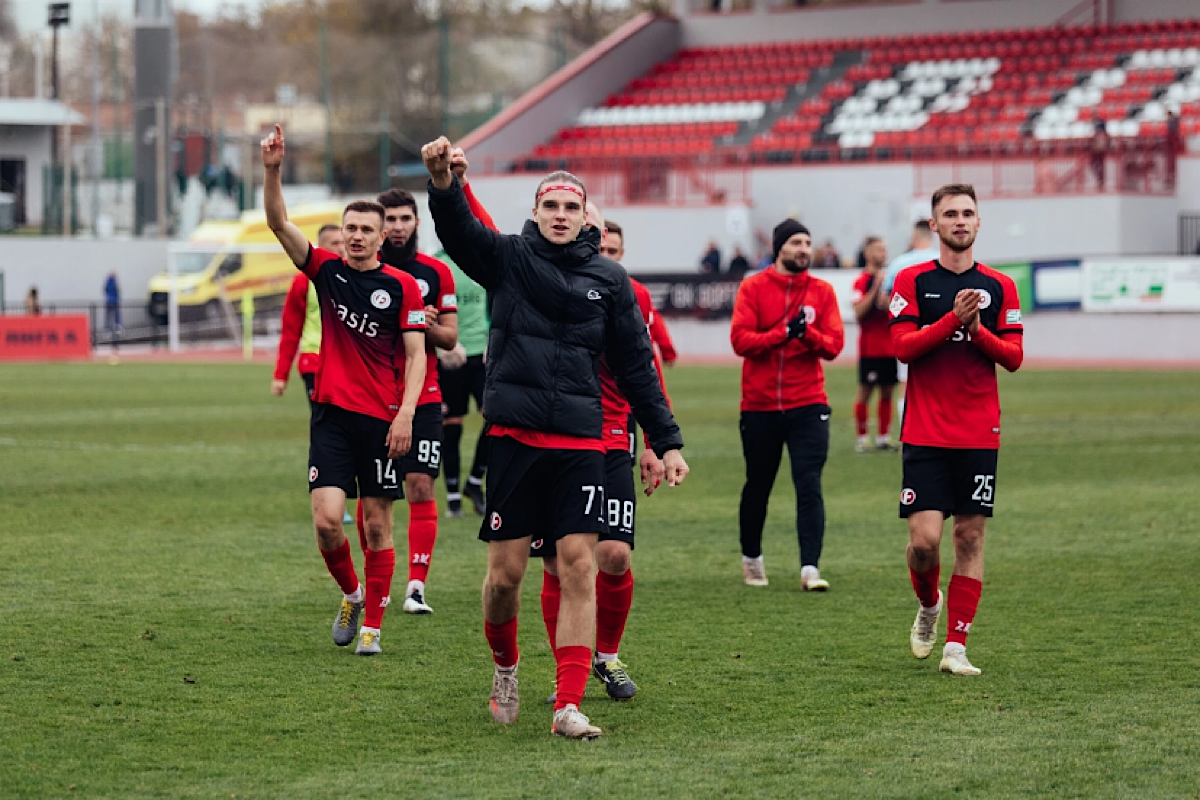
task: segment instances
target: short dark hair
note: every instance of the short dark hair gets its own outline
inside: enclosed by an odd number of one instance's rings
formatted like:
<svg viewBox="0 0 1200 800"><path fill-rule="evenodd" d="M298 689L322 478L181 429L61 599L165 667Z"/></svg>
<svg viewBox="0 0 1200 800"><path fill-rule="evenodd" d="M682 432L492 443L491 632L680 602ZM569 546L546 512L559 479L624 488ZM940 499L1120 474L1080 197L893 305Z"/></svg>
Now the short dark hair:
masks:
<svg viewBox="0 0 1200 800"><path fill-rule="evenodd" d="M624 239L623 229L619 224L612 220L606 220L605 224L605 228L608 233L618 235L622 237L622 243Z"/></svg>
<svg viewBox="0 0 1200 800"><path fill-rule="evenodd" d="M346 214L350 212L371 213L377 214L380 218L381 227L383 222L385 214L385 210L383 206L377 202L366 200L358 200L350 203L346 206L343 212L343 221Z"/></svg>
<svg viewBox="0 0 1200 800"><path fill-rule="evenodd" d="M414 216L418 210L417 203L413 195L409 192L402 189L392 188L380 194L377 199L378 203L386 209L406 207L411 207L414 211Z"/></svg>
<svg viewBox="0 0 1200 800"><path fill-rule="evenodd" d="M940 202L946 198L958 196L967 196L977 205L977 200L975 191L973 185L969 184L948 184L941 187L935 191L932 197L931 208L935 214Z"/></svg>
<svg viewBox="0 0 1200 800"><path fill-rule="evenodd" d="M928 219L918 219L913 226L913 231L920 235L931 235L932 231Z"/></svg>
<svg viewBox="0 0 1200 800"><path fill-rule="evenodd" d="M552 183L568 183L579 187L583 194L583 200L586 205L587 198L587 192L582 180L571 173L564 170L559 170L551 173L544 177L539 183L535 192L535 205L545 185Z"/></svg>
<svg viewBox="0 0 1200 800"><path fill-rule="evenodd" d="M870 235L865 238L863 246L864 250L872 245L883 241L880 236Z"/></svg>
<svg viewBox="0 0 1200 800"><path fill-rule="evenodd" d="M318 239L327 232L338 231L340 230L340 226L333 223L328 223L323 225L318 229L317 236Z"/></svg>

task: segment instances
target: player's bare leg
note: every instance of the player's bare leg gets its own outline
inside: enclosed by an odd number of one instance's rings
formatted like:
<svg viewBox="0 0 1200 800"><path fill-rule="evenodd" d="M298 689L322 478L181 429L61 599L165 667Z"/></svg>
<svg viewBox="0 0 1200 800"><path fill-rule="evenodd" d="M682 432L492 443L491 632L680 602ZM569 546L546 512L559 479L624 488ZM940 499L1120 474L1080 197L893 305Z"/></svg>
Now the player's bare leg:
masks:
<svg viewBox="0 0 1200 800"><path fill-rule="evenodd" d="M913 513L908 518L910 539L906 553L912 584L919 601L919 610L910 632L910 645L914 656L922 660L929 656L937 639L937 625L943 605L938 587L940 575L940 547L945 517L938 510L926 510Z"/></svg>
<svg viewBox="0 0 1200 800"><path fill-rule="evenodd" d="M405 476L405 493L409 507L408 546L408 578L403 609L406 613L424 615L433 613L433 609L426 603L426 582L438 531L438 514L435 496L435 486L433 477L422 473L410 473Z"/></svg>
<svg viewBox="0 0 1200 800"><path fill-rule="evenodd" d="M940 670L957 675L978 675L981 671L968 661L966 655L966 640L977 609L981 593L984 568L984 539L986 519L983 515L960 515L955 517L953 535L955 559L952 578L947 593L948 626L947 641L940 666Z"/></svg>
<svg viewBox="0 0 1200 800"><path fill-rule="evenodd" d="M510 724L516 721L519 710L517 671L519 652L517 644L517 618L520 606L520 587L529 558L530 536L514 540L488 542L488 569L483 586L482 599L486 635L495 663L495 670L490 704L493 720L503 724Z"/></svg>
<svg viewBox="0 0 1200 800"><path fill-rule="evenodd" d="M354 568L350 545L343 528L343 517L345 510L346 494L342 489L335 487L322 487L313 490L310 496L315 530L319 549L330 573L334 577L343 593L343 597L333 624L332 633L334 643L341 647L349 645L355 638L359 620L364 607L365 593Z"/></svg>
<svg viewBox="0 0 1200 800"><path fill-rule="evenodd" d="M390 498L364 497L362 503L367 550L365 554L366 600L363 623L356 652L360 655L373 655L381 652L379 641L381 625L385 610L390 601L390 589L395 567L395 557L392 533L393 517L393 502Z"/></svg>
<svg viewBox="0 0 1200 800"><path fill-rule="evenodd" d="M595 553L597 533L577 533L562 537L556 544L561 597L556 635L557 693L552 733L570 738L594 738L602 732L577 710L583 696L591 664L596 622L595 573Z"/></svg>
<svg viewBox="0 0 1200 800"><path fill-rule="evenodd" d="M606 692L613 700L630 700L637 694L637 686L628 676L625 666L619 659L619 647L631 605L633 590L633 577L630 566L631 548L628 543L616 540L598 542L595 550L597 566L596 587L597 622L596 649L592 664L592 674L605 685Z"/></svg>

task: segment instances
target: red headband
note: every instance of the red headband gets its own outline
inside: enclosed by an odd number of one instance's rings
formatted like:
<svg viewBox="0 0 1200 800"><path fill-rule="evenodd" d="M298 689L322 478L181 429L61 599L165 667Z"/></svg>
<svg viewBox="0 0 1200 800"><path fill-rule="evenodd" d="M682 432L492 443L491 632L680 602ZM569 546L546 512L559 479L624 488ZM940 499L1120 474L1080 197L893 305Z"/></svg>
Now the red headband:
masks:
<svg viewBox="0 0 1200 800"><path fill-rule="evenodd" d="M574 193L579 196L581 200L585 200L585 196L580 188L574 185L568 184L555 184L545 186L536 194L535 201L539 201L542 196L550 191L561 190L565 190Z"/></svg>

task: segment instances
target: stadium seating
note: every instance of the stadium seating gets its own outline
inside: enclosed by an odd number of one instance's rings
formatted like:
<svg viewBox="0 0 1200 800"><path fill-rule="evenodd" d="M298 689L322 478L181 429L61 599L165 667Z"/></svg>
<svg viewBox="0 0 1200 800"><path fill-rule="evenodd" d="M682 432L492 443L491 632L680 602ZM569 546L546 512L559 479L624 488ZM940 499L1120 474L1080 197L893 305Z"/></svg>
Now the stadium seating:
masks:
<svg viewBox="0 0 1200 800"><path fill-rule="evenodd" d="M1093 136L1098 120L1117 141L1163 138L1168 110L1180 115L1185 136L1200 132L1200 19L1130 23L1117 26L986 31L807 42L780 42L684 49L611 96L599 107L585 110L572 125L534 149L535 158L717 155L818 160L848 157L916 157L979 152L994 155L1040 152Z"/></svg>

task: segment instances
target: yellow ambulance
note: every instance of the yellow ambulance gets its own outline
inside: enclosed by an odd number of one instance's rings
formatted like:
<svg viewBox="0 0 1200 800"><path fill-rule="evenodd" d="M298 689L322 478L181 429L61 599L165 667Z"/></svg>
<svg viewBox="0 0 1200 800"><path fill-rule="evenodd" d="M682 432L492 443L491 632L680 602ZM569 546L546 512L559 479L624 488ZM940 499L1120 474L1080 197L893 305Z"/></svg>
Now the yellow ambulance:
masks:
<svg viewBox="0 0 1200 800"><path fill-rule="evenodd" d="M227 301L237 307L246 290L253 295L256 312L280 307L297 270L281 248L276 252L242 252L237 245L277 244L276 240L266 223L265 214L262 210L245 211L238 220L206 222L198 226L187 241L194 251L176 254L179 311L181 322L223 318L222 306ZM316 242L318 229L327 224L341 224L342 205L321 203L298 206L288 214L289 219L301 229L311 242ZM165 270L149 280L149 313L159 324L166 324L168 312L169 273Z"/></svg>

